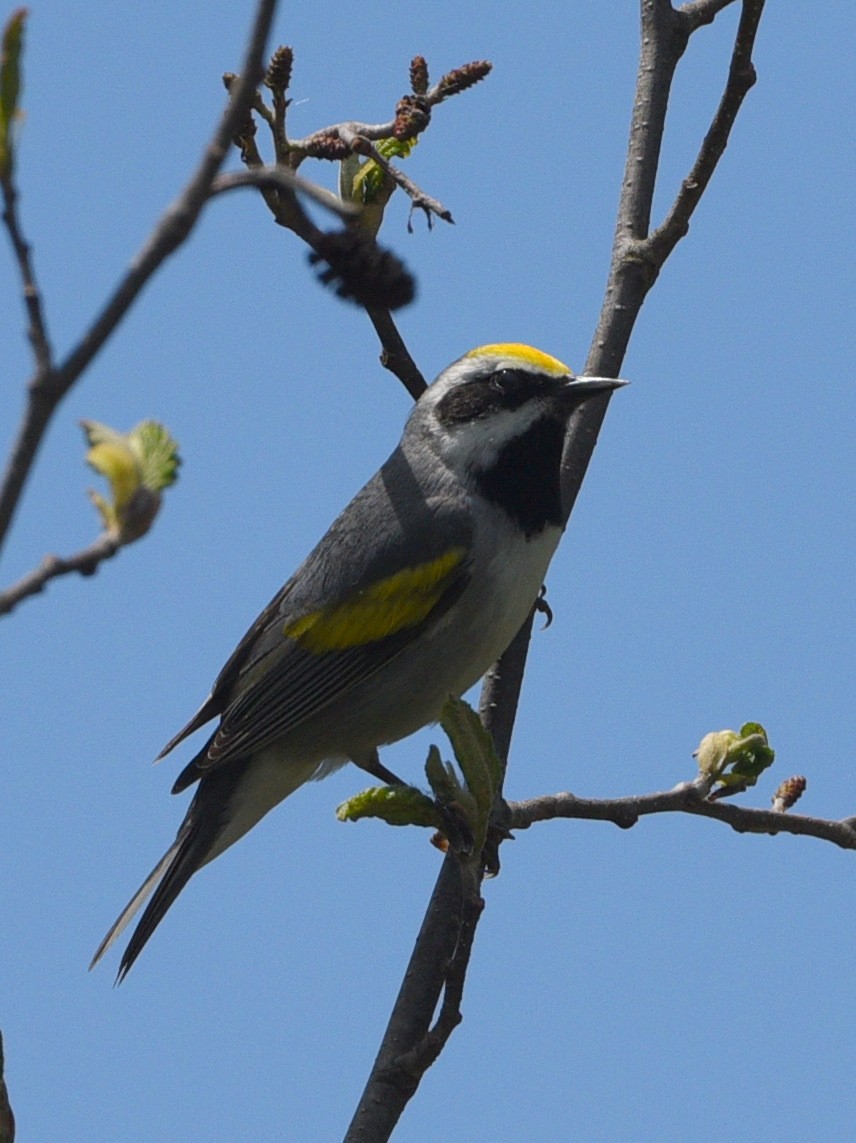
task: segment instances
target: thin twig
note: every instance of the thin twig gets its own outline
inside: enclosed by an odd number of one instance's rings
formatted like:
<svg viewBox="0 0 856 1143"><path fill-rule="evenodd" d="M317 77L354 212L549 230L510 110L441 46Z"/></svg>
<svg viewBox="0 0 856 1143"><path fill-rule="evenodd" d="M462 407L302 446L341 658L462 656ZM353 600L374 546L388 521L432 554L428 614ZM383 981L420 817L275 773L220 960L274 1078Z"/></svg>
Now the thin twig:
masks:
<svg viewBox="0 0 856 1143"><path fill-rule="evenodd" d="M0 491L0 547L5 539L46 429L57 406L115 330L147 282L167 257L184 242L196 223L209 196L210 187L222 164L239 125L246 116L264 71L262 60L277 0L259 0L240 80L234 85L228 105L196 170L179 197L164 213L114 292L78 343L58 367L37 370L29 386L27 406L12 448Z"/></svg>
<svg viewBox="0 0 856 1143"><path fill-rule="evenodd" d="M688 232L690 220L726 148L732 127L745 97L756 81L756 72L751 59L764 1L753 3L745 3L742 10L729 70L728 80L710 128L703 142L691 171L684 180L673 204L662 223L636 250L639 257L652 257L658 271L680 239Z"/></svg>
<svg viewBox="0 0 856 1143"><path fill-rule="evenodd" d="M49 555L44 558L39 566L0 593L0 616L10 613L23 600L42 591L50 580L67 574L78 573L84 576L94 575L100 563L115 556L121 545L120 538L105 531L89 546L68 557Z"/></svg>
<svg viewBox="0 0 856 1143"><path fill-rule="evenodd" d="M253 166L246 170L230 172L217 176L212 183L209 192L209 198L244 187L267 188L301 193L345 221L352 220L360 214L358 206L345 202L332 192L297 175L282 166Z"/></svg>
<svg viewBox="0 0 856 1143"><path fill-rule="evenodd" d="M388 309L369 305L366 310L381 343L380 363L400 380L414 401L418 400L427 387L425 379L411 355Z"/></svg>
<svg viewBox="0 0 856 1143"><path fill-rule="evenodd" d="M0 179L4 203L3 220L9 234L16 258L28 320L28 336L33 350L37 373L45 373L50 370L52 363L52 354L41 297L30 255L30 247L23 235L18 217L17 207L19 196L11 172Z"/></svg>
<svg viewBox="0 0 856 1143"><path fill-rule="evenodd" d="M609 821L623 828L633 827L641 817L653 814L679 812L716 819L729 825L737 832L775 835L782 833L811 837L830 842L844 849L856 849L856 829L854 819L832 820L749 807L706 797L698 782L685 782L668 791L613 799L585 799L566 792L508 804L508 824L510 829L526 829L537 822L565 818Z"/></svg>

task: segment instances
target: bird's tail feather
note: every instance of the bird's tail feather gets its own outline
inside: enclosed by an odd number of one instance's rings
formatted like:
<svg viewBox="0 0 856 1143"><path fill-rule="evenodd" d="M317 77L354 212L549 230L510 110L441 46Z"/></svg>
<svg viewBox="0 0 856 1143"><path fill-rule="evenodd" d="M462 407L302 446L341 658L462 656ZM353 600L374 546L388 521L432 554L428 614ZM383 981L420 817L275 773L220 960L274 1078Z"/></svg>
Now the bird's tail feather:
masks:
<svg viewBox="0 0 856 1143"><path fill-rule="evenodd" d="M151 893L151 898L141 916L121 959L116 983L121 983L159 923L191 877L208 859L214 845L223 828L223 811L228 804L228 796L234 790L236 775L215 776L221 780L209 783L221 794L222 801L213 797L213 806L201 795L211 794L212 790L200 788L190 807L174 843L155 867L119 917L98 948L90 966L94 966L123 930Z"/></svg>
<svg viewBox="0 0 856 1143"><path fill-rule="evenodd" d="M181 844L180 836L156 865L127 905L99 945L89 965L90 970L96 965L121 934L163 876L167 868L176 856Z"/></svg>

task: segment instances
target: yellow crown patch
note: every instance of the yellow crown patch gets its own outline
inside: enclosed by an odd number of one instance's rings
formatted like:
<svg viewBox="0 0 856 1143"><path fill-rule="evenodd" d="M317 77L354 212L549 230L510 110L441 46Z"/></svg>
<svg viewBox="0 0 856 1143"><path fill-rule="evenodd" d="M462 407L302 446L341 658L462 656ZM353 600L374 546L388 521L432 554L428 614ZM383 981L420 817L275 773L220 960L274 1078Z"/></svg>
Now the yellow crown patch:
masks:
<svg viewBox="0 0 856 1143"><path fill-rule="evenodd" d="M558 359L535 348L521 343L498 343L479 347L468 352L465 356L471 358L486 356L495 356L513 360L547 374L562 376L573 375L573 371Z"/></svg>

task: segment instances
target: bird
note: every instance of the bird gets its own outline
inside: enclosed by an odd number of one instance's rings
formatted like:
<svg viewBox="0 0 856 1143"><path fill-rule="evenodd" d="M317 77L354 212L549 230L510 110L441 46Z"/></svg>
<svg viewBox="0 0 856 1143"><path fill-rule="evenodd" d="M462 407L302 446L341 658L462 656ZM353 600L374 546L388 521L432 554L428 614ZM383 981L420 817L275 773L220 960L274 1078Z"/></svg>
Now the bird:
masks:
<svg viewBox="0 0 856 1143"><path fill-rule="evenodd" d="M158 754L158 762L193 733L217 718L213 733L180 773L171 792L197 787L175 839L99 945L89 968L95 965L150 896L122 956L116 982L121 982L190 877L240 839L267 813L307 781L324 777L350 761L384 783L400 781L380 761L378 749L437 721L445 701L473 687L507 647L535 605L564 526L561 491L561 459L569 418L581 404L627 383L618 379L576 375L559 359L522 343L494 343L471 350L443 370L415 403L394 452L336 519L312 552L256 619L220 672L200 709Z"/></svg>

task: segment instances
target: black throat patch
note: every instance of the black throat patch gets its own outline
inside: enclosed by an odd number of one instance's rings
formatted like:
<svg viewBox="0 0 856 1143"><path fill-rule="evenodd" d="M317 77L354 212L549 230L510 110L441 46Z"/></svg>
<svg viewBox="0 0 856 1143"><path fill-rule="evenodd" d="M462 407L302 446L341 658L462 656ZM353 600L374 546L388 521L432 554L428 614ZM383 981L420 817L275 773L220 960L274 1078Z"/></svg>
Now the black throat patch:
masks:
<svg viewBox="0 0 856 1143"><path fill-rule="evenodd" d="M480 493L506 511L520 526L527 538L537 535L549 524L562 527L560 468L564 439L564 423L555 418L546 416L537 420L522 434L512 439L499 451L495 464L488 469L474 470L473 475Z"/></svg>

